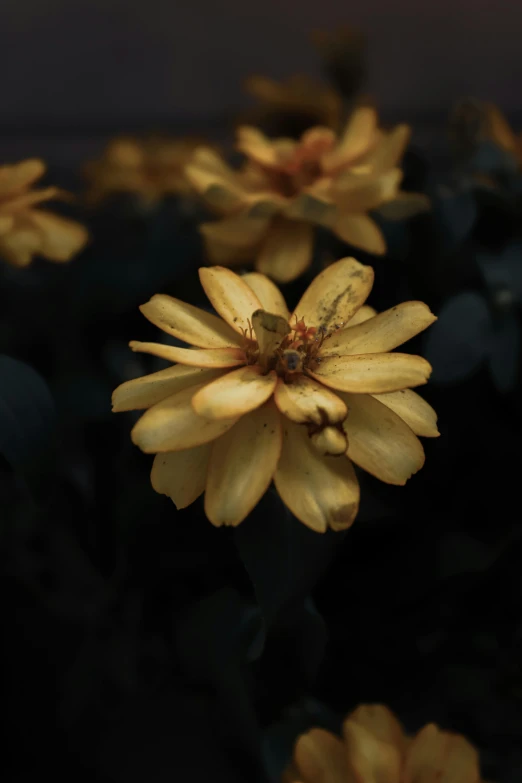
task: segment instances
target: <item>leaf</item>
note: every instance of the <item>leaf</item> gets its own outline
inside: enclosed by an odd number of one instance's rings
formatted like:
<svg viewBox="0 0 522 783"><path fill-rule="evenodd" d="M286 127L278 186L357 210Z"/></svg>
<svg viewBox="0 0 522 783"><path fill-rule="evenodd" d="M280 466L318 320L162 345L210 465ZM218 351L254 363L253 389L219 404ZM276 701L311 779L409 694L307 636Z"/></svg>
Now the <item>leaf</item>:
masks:
<svg viewBox="0 0 522 783"><path fill-rule="evenodd" d="M433 218L440 240L443 251L450 252L463 242L472 232L477 218L477 207L473 192L470 188L463 188L456 190L445 187L439 186L432 195L432 210Z"/></svg>
<svg viewBox="0 0 522 783"><path fill-rule="evenodd" d="M516 312L511 311L495 321L490 337L490 346L489 365L494 384L499 392L504 393L512 390L517 380L520 364L520 324Z"/></svg>
<svg viewBox="0 0 522 783"><path fill-rule="evenodd" d="M492 321L486 302L478 293L469 291L459 294L447 300L438 314L438 320L429 328L424 345L424 356L433 366L432 382L449 383L464 379L477 370L488 354L488 342Z"/></svg>

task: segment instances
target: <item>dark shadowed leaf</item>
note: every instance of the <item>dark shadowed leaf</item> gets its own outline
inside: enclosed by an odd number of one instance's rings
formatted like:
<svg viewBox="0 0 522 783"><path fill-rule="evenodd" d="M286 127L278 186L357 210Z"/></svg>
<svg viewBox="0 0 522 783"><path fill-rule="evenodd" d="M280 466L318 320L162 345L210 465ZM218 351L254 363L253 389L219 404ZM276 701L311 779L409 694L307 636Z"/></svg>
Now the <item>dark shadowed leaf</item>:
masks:
<svg viewBox="0 0 522 783"><path fill-rule="evenodd" d="M486 358L488 351L488 340L491 327L491 316L486 302L478 293L467 291L447 300L438 314L438 320L430 327L425 340L424 355L433 367L432 381L443 383L451 383L465 378L474 372Z"/></svg>
<svg viewBox="0 0 522 783"><path fill-rule="evenodd" d="M522 244L514 243L507 246L503 252L497 255L488 253L477 253L477 262L486 284L492 291L508 289L517 302L522 303Z"/></svg>
<svg viewBox="0 0 522 783"><path fill-rule="evenodd" d="M520 366L520 323L515 311L511 311L494 321L490 339L490 345L489 366L494 383L498 391L506 393L511 390L516 382Z"/></svg>
<svg viewBox="0 0 522 783"><path fill-rule="evenodd" d="M472 188L463 188L456 190L443 186L439 186L432 195L432 214L443 252L450 252L463 242L472 232L477 216L477 207Z"/></svg>

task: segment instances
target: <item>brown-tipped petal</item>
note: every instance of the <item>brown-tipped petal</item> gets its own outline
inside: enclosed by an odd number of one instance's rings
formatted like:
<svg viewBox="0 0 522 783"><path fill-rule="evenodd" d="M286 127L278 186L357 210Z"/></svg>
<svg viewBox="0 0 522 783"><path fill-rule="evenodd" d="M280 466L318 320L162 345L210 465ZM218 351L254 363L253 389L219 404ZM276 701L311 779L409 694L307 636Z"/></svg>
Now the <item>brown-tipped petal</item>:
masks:
<svg viewBox="0 0 522 783"><path fill-rule="evenodd" d="M345 755L345 751L342 741L330 732L320 728L314 728L298 738L294 748L294 758L295 764L301 775L298 779L304 783L349 783L348 772Z"/></svg>
<svg viewBox="0 0 522 783"><path fill-rule="evenodd" d="M340 456L346 453L348 444L344 432L336 427L327 426L322 429L310 435L310 441L314 447L320 454L334 456Z"/></svg>
<svg viewBox="0 0 522 783"><path fill-rule="evenodd" d="M88 231L79 223L39 210L34 210L27 214L33 225L43 235L39 253L51 261L60 262L67 262L84 247L89 237Z"/></svg>
<svg viewBox="0 0 522 783"><path fill-rule="evenodd" d="M410 744L403 773L404 783L419 783L435 781L442 783L480 783L480 774L478 756L476 751L464 737L441 731L435 724L428 724L418 733Z"/></svg>
<svg viewBox="0 0 522 783"><path fill-rule="evenodd" d="M359 175L349 172L336 178L332 185L333 196L340 211L350 213L362 213L372 210L395 196L403 176L400 169L392 169L378 176L372 174L364 175Z"/></svg>
<svg viewBox="0 0 522 783"><path fill-rule="evenodd" d="M274 371L264 375L258 366L247 366L231 372L208 385L195 394L192 402L194 410L200 415L212 420L220 420L225 418L241 416L261 406L272 394L276 385L277 377Z"/></svg>
<svg viewBox="0 0 522 783"><path fill-rule="evenodd" d="M347 326L351 327L363 322L377 315L377 311L372 307L368 305L363 305L348 322Z"/></svg>
<svg viewBox="0 0 522 783"><path fill-rule="evenodd" d="M203 348L237 347L239 343L237 336L231 328L220 318L197 307L186 303L167 295L157 294L152 297L148 303L140 306L140 310L145 317L156 326L166 332L189 344Z"/></svg>
<svg viewBox="0 0 522 783"><path fill-rule="evenodd" d="M437 415L434 409L418 394L410 389L405 389L398 391L375 395L374 397L393 411L411 428L416 435L427 437L438 437L440 434L437 427Z"/></svg>
<svg viewBox="0 0 522 783"><path fill-rule="evenodd" d="M156 404L144 413L132 430L131 435L133 443L146 453L154 453L185 450L211 441L223 434L237 421L237 417L224 420L210 420L197 415L192 406L192 399L194 395L201 387L197 386L185 389Z"/></svg>
<svg viewBox="0 0 522 783"><path fill-rule="evenodd" d="M0 196L16 193L21 191L38 179L45 173L46 167L43 161L39 159L29 159L13 165L7 165L0 167Z"/></svg>
<svg viewBox="0 0 522 783"><path fill-rule="evenodd" d="M252 272L241 275L242 279L254 292L261 303L262 308L266 311L283 317L288 320L289 316L289 312L283 295L277 286L266 276L257 272Z"/></svg>
<svg viewBox="0 0 522 783"><path fill-rule="evenodd" d="M123 383L114 390L112 396L112 412L120 412L130 410L146 409L183 389L212 381L221 375L224 371L212 369L202 369L198 367L192 367L181 365L177 365L152 374L140 377Z"/></svg>
<svg viewBox="0 0 522 783"><path fill-rule="evenodd" d="M279 410L288 418L297 423L323 425L327 423L334 424L341 422L347 417L347 406L338 395L311 378L303 375L299 375L287 384L280 378L276 387L274 397Z"/></svg>
<svg viewBox="0 0 522 783"><path fill-rule="evenodd" d="M160 454L155 456L151 473L151 483L153 488L157 493L166 495L171 498L178 510L185 508L194 502L204 492L206 481L208 464L212 446L211 442L185 450Z"/></svg>
<svg viewBox="0 0 522 783"><path fill-rule="evenodd" d="M339 143L337 147L323 156L322 161L325 172L329 172L356 159L367 151L374 141L377 124L377 115L374 108L367 106L362 106L355 109L350 118Z"/></svg>
<svg viewBox="0 0 522 783"><path fill-rule="evenodd" d="M285 419L283 423L283 448L274 479L277 490L282 500L294 515L303 523L317 532L324 532L330 527L337 531L350 527L356 516L359 505L359 485L352 465L346 457L323 456L311 445L306 426L293 423Z"/></svg>
<svg viewBox="0 0 522 783"><path fill-rule="evenodd" d="M324 269L313 281L303 295L291 318L292 323L295 317L304 320L307 326L323 327L327 331L346 324L363 304L370 292L373 284L374 275L372 267L363 265L353 258L343 258Z"/></svg>
<svg viewBox="0 0 522 783"><path fill-rule="evenodd" d="M427 382L432 370L431 365L422 357L408 354L396 353L384 353L382 354L365 354L354 356L324 357L315 372L308 372L312 377L331 388L347 392L377 394L418 386Z"/></svg>
<svg viewBox="0 0 522 783"><path fill-rule="evenodd" d="M223 368L234 367L245 363L245 354L240 348L190 349L167 345L136 341L131 341L128 346L135 352L147 353L172 362L200 368Z"/></svg>
<svg viewBox="0 0 522 783"><path fill-rule="evenodd" d="M364 214L341 214L332 225L332 229L338 237L349 244L375 255L383 255L386 251L386 244L382 233L373 219Z"/></svg>
<svg viewBox="0 0 522 783"><path fill-rule="evenodd" d="M261 303L250 287L235 273L224 267L218 266L214 267L204 267L199 269L200 280L207 296L214 308L222 317L232 329L241 334L248 331L253 312L261 308Z"/></svg>
<svg viewBox="0 0 522 783"><path fill-rule="evenodd" d="M395 306L355 326L350 323L344 328L339 330L324 342L320 352L320 356L345 355L353 355L367 353L381 353L388 352L407 341L430 326L437 318L424 303L417 301L410 301Z"/></svg>
<svg viewBox="0 0 522 783"><path fill-rule="evenodd" d="M205 511L210 521L216 526L227 525L235 526L242 522L253 509L267 490L273 477L280 454L282 441L281 418L272 401L244 416L224 435L214 442L209 466L205 498Z"/></svg>
<svg viewBox="0 0 522 783"><path fill-rule="evenodd" d="M313 250L313 230L312 226L303 222L289 220L283 217L278 217L273 220L257 257L256 266L257 271L283 283L291 281L297 278L307 269L311 262Z"/></svg>
<svg viewBox="0 0 522 783"><path fill-rule="evenodd" d="M394 747L400 752L401 757L407 746L408 740L404 733L402 725L388 707L378 704L373 704L369 705L363 704L358 707L349 715L347 720L354 722L362 726L368 731L378 740Z"/></svg>
<svg viewBox="0 0 522 783"><path fill-rule="evenodd" d="M399 750L394 746L380 740L367 728L355 721L348 719L343 726L343 730L347 752L349 772L347 780L351 780L372 783L398 783L401 779L401 756Z"/></svg>
<svg viewBox="0 0 522 783"><path fill-rule="evenodd" d="M258 310L252 314L252 323L257 340L259 349L260 363L264 363L273 356L285 338L291 331L287 318L264 310Z"/></svg>
<svg viewBox="0 0 522 783"><path fill-rule="evenodd" d="M354 463L385 483L402 485L423 466L425 459L423 447L417 437L406 423L389 408L369 394L341 394L348 408L348 416L342 425L349 441L347 455Z"/></svg>
<svg viewBox="0 0 522 783"><path fill-rule="evenodd" d="M431 207L431 200L425 195L420 193L398 192L391 200L380 205L377 209L378 213L383 217L388 220L396 221L405 220L423 212L429 211Z"/></svg>

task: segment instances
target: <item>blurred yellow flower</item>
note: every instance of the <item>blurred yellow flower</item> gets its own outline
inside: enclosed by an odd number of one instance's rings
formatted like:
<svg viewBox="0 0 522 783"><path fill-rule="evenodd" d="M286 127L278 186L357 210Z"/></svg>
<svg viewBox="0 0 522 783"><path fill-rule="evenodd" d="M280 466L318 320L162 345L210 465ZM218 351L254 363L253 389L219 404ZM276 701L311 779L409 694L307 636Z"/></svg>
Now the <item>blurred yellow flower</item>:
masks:
<svg viewBox="0 0 522 783"><path fill-rule="evenodd" d="M167 194L189 194L192 189L184 174L184 168L193 155L195 149L201 146L203 140L195 138L152 138L144 139L120 137L111 141L100 158L85 165L84 173L89 183L87 198L90 203L96 204L115 193L130 193L138 195L146 206L154 206Z"/></svg>
<svg viewBox="0 0 522 783"><path fill-rule="evenodd" d="M185 348L152 343L130 342L130 348L178 363L173 367L122 384L113 393L113 411L148 409L132 429L132 441L146 453L156 453L151 477L154 490L170 496L178 508L186 507L205 491L205 512L213 525L237 525L251 512L273 480L281 499L301 522L319 532L350 527L359 509L359 486L351 461L388 483L401 485L424 464L424 452L417 435L438 436L435 411L410 388L426 383L432 368L422 357L390 351L430 325L436 318L422 302L407 302L378 315L364 304L373 284L373 269L347 257L329 266L312 282L291 316L279 290L267 277L255 272L240 277L225 267L200 268L200 281L218 317L167 295L157 295L140 308L145 317L158 327L193 347Z"/></svg>
<svg viewBox="0 0 522 783"><path fill-rule="evenodd" d="M343 107L341 98L335 90L327 85L321 84L304 75L297 74L279 82L263 76L252 76L245 81L245 90L259 102L257 107L249 112L250 120L256 124L262 124L266 118L275 115L294 116L301 119L301 123L305 127L310 127L318 125L329 127L337 131L340 127Z"/></svg>
<svg viewBox="0 0 522 783"><path fill-rule="evenodd" d="M323 729L315 728L299 737L295 745L293 761L283 776L283 783L481 783L478 753L468 741L460 735L443 731L434 724L428 724L412 738L406 736L400 723L387 707L379 705L361 705L344 720L342 739Z"/></svg>
<svg viewBox="0 0 522 783"><path fill-rule="evenodd" d="M75 222L34 207L38 204L67 195L55 187L49 187L39 190L30 190L31 186L45 173L46 168L44 163L37 159L30 159L16 164L0 166L0 256L16 267L24 267L30 264L34 255L40 255L49 260L57 262L67 262L83 248L88 238L88 232L84 227Z"/></svg>
<svg viewBox="0 0 522 783"><path fill-rule="evenodd" d="M368 211L386 207L386 216L398 219L427 208L429 202L424 195L400 192L402 174L399 164L409 137L409 128L402 124L388 133L378 129L375 109L364 106L355 111L339 139L330 128L318 127L308 130L298 142L287 138L270 140L254 127L243 127L238 130L238 149L248 158L241 171L235 172L211 149L199 148L186 169L187 177L209 205L224 216L223 220L203 224L201 228L210 261L227 265L255 260L256 270L280 282L288 282L302 274L311 263L313 250L313 225L323 226L333 231L339 238L370 253L383 254L386 249L384 237Z"/></svg>

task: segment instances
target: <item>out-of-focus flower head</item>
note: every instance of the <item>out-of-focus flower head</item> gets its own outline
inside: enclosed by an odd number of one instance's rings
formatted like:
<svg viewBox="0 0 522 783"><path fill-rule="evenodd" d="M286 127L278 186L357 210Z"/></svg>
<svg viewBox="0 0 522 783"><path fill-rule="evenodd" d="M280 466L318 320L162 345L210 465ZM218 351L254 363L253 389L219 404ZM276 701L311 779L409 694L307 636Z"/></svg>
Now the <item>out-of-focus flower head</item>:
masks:
<svg viewBox="0 0 522 783"><path fill-rule="evenodd" d="M166 194L185 195L191 192L191 187L184 174L184 169L196 149L204 143L201 139L189 137L176 139L157 137L142 139L127 137L120 137L110 142L99 159L87 163L84 168L84 174L89 183L87 198L91 204L96 204L116 193L129 193L137 195L146 206L155 206Z"/></svg>
<svg viewBox="0 0 522 783"><path fill-rule="evenodd" d="M294 75L281 82L262 76L252 76L245 81L245 91L258 100L258 105L249 111L244 120L271 133L275 127L277 132L293 137L298 137L307 129L318 125L338 130L341 124L343 111L342 99L332 87L319 83L304 75Z"/></svg>
<svg viewBox="0 0 522 783"><path fill-rule="evenodd" d="M400 162L410 134L409 126L400 125L388 132L378 128L376 111L371 106L362 106L355 110L344 131L338 138L330 128L318 127L309 130L297 141L287 138L269 139L255 127L243 127L238 130L238 148L247 159L240 171L233 171L218 154L207 148L198 149L186 170L187 177L209 205L224 216L222 221L206 223L200 226L211 262L227 265L255 261L256 270L281 282L288 282L300 276L311 263L313 254L314 225L326 228L348 243L369 253L382 254L386 251L385 239L368 211L384 208L388 219L400 219L426 209L429 203L425 195L401 192L402 173Z"/></svg>
<svg viewBox="0 0 522 783"><path fill-rule="evenodd" d="M146 453L156 453L151 478L155 491L170 496L178 508L186 507L205 491L205 512L213 525L238 525L252 511L273 480L281 499L301 522L319 532L345 529L353 523L359 507L359 487L352 461L385 482L401 485L424 464L424 452L417 435L438 436L435 411L411 388L426 383L432 368L422 357L390 351L429 326L436 318L422 302L406 302L378 315L364 303L373 285L373 269L347 257L326 268L310 285L291 316L280 290L266 277L254 272L241 277L225 267L200 268L200 281L218 317L166 295L156 295L140 310L153 324L192 347L184 348L152 343L130 342L130 348L178 363L172 367L122 384L113 393L113 411L147 409L132 431L132 441Z"/></svg>
<svg viewBox="0 0 522 783"><path fill-rule="evenodd" d="M58 198L68 198L68 194L55 187L49 187L38 190L31 190L31 186L45 173L46 166L40 159L29 159L16 164L0 166L0 256L13 265L20 267L28 266L37 254L51 261L58 262L67 262L82 249L88 239L88 232L84 227L73 221L34 207L44 202Z"/></svg>
<svg viewBox="0 0 522 783"><path fill-rule="evenodd" d="M312 35L312 40L321 55L326 73L332 83L346 101L352 101L360 91L366 76L366 55L367 43L365 35L355 27L347 25L338 27L334 30L316 30Z"/></svg>
<svg viewBox="0 0 522 783"><path fill-rule="evenodd" d="M436 783L482 783L478 753L470 743L461 735L444 731L434 724L425 725L414 737L408 737L397 719L387 707L380 705L361 705L344 720L342 739L323 729L316 728L299 737L295 745L293 761L283 776L283 783Z"/></svg>

